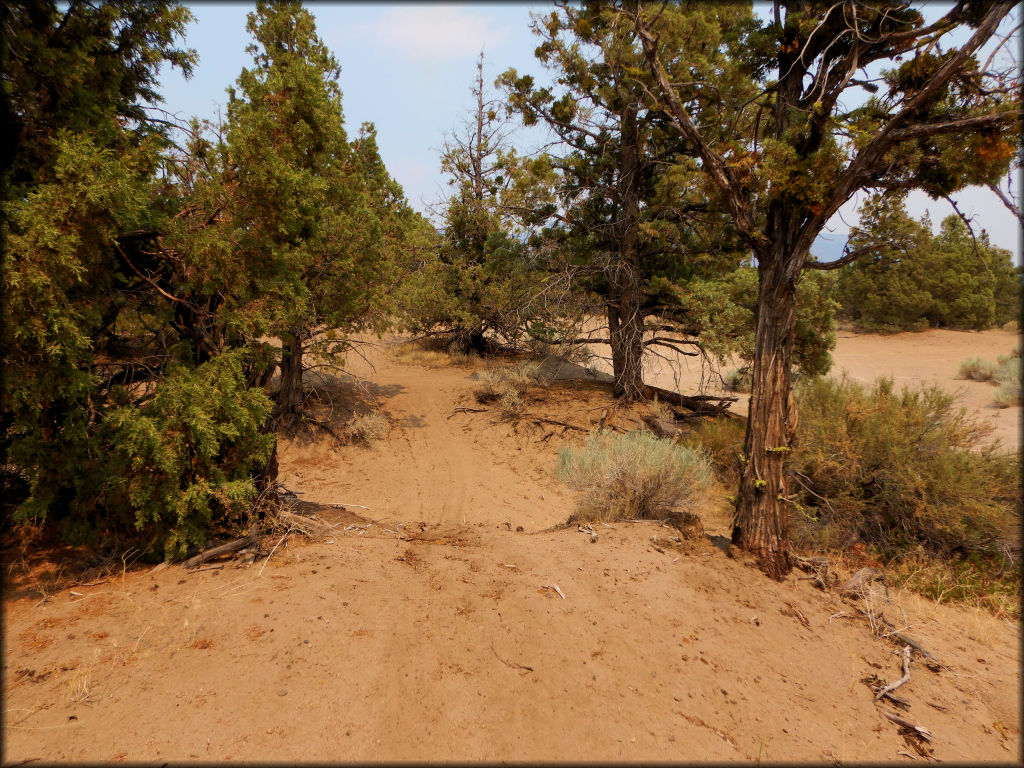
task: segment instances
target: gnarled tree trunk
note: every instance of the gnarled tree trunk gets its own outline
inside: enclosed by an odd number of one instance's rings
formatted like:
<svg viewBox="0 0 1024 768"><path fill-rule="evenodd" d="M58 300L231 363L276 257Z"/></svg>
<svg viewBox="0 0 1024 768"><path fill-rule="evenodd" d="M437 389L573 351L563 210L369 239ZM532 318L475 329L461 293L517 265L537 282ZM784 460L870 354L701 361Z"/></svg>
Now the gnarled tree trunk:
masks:
<svg viewBox="0 0 1024 768"><path fill-rule="evenodd" d="M608 273L611 290L608 312L610 342L612 353L615 396L632 401L645 399L642 365L643 359L643 319L637 234L640 213L639 202L639 144L636 108L631 106L624 110L621 121L621 154L619 164L619 181L621 192L621 216L619 224L613 228L618 240L618 254Z"/></svg>
<svg viewBox="0 0 1024 768"><path fill-rule="evenodd" d="M282 337L282 355L279 367L281 376L280 388L278 392L276 413L287 420L295 418L301 413L303 398L302 378L303 370L303 340L300 334L294 333L285 333Z"/></svg>
<svg viewBox="0 0 1024 768"><path fill-rule="evenodd" d="M732 534L733 543L756 556L765 572L772 577L782 578L789 570L788 544L788 474L785 467L795 434L796 410L792 395L792 358L796 317L795 308L796 281L788 276L800 273L787 271L787 260L773 254L774 258L759 260L760 291L758 300L752 386L740 484Z"/></svg>

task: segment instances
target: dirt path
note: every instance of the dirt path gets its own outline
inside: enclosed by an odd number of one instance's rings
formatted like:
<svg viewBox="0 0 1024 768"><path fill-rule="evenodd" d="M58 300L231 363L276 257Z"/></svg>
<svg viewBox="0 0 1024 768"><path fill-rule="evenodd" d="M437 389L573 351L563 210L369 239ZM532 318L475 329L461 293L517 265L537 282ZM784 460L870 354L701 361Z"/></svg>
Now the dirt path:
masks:
<svg viewBox="0 0 1024 768"><path fill-rule="evenodd" d="M459 406L479 407L471 395L477 384L470 378L474 366L430 367L397 363L390 355L391 339L367 353L369 360L353 359L350 371L370 383L352 384L341 396L362 389L378 411L387 415L394 426L386 443L369 448L357 444L324 452L325 438L283 440L281 447L280 479L288 489L301 493L304 500L325 503L347 502L370 508L365 513L374 519L395 522L422 522L449 527L480 523L519 526L535 531L564 521L566 505L572 505L568 493L551 478L557 450L532 451L529 437L515 434L511 425L480 431L480 416L453 412Z"/></svg>

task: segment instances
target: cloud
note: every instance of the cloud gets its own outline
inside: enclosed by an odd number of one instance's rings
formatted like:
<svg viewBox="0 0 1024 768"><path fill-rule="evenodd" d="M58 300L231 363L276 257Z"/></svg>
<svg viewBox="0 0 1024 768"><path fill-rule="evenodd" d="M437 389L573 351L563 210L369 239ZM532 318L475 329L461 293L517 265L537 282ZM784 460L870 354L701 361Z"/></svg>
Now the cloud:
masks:
<svg viewBox="0 0 1024 768"><path fill-rule="evenodd" d="M382 8L377 19L360 27L359 33L368 35L367 39L377 46L390 49L409 59L433 62L454 59L478 53L482 48L492 49L509 35L508 26L492 26L493 21L485 11L458 6L429 4L422 6L404 6Z"/></svg>

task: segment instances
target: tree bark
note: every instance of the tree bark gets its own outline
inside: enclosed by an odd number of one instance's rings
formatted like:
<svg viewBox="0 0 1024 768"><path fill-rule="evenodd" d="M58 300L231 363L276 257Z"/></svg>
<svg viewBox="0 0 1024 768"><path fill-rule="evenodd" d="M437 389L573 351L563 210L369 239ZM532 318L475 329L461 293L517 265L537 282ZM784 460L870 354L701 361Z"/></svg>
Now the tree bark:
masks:
<svg viewBox="0 0 1024 768"><path fill-rule="evenodd" d="M759 260L759 295L758 299L752 388L744 447L743 464L732 536L732 543L756 556L763 570L774 578L782 578L790 569L788 531L788 477L785 468L795 434L796 412L792 396L792 359L795 325L795 281L788 279L786 268L791 259L781 258L781 254L773 254L775 258Z"/></svg>
<svg viewBox="0 0 1024 768"><path fill-rule="evenodd" d="M277 413L282 416L291 417L298 415L302 410L303 396L302 380L303 368L303 347L302 338L296 333L284 333L282 340L282 355L280 365L281 383L277 399Z"/></svg>
<svg viewBox="0 0 1024 768"><path fill-rule="evenodd" d="M639 219L639 144L636 107L631 105L623 111L621 122L621 153L619 165L619 189L621 197L621 216L619 224L613 230L617 230L618 252L609 274L612 294L608 309L609 335L613 361L614 393L617 397L631 401L647 399L643 379L643 315L641 304L639 257L637 242L637 230Z"/></svg>

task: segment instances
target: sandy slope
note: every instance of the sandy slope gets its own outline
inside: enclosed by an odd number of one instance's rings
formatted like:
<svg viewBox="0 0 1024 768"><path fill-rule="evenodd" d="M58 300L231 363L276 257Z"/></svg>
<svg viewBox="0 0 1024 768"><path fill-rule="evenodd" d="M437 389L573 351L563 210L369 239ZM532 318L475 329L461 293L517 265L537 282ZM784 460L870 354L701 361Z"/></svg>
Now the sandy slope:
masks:
<svg viewBox="0 0 1024 768"><path fill-rule="evenodd" d="M580 437L543 424L501 422L491 413L452 413L458 406L472 406L473 367L430 368L399 363L375 349L366 387L335 392L339 420L350 406L380 408L395 424L390 438L372 447L332 448L326 436L288 440L281 445L281 479L306 500L364 505L365 527L349 527L350 517L323 541L289 540L263 565L186 573L179 568L118 572L96 582L58 589L40 605L39 569L26 574L12 558L4 604L4 760L371 760L443 760L890 761L914 751L880 711L862 678L871 674L890 681L900 676L894 644L872 637L852 605L797 578L774 584L743 561L725 556L718 538L675 543L656 522L599 526L597 542L574 529L550 529L571 513L574 500L550 475L560 443ZM947 761L1007 761L1020 758L1019 624L897 595L885 612L926 645L948 668L933 673L917 660L901 693L912 705L906 716L932 730L934 756ZM574 384L529 403L529 411L588 427L599 419L600 394ZM705 526L713 536L726 532L720 499L708 499Z"/></svg>

